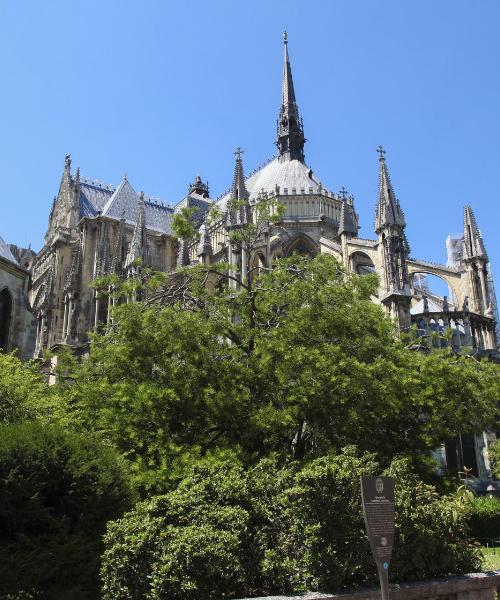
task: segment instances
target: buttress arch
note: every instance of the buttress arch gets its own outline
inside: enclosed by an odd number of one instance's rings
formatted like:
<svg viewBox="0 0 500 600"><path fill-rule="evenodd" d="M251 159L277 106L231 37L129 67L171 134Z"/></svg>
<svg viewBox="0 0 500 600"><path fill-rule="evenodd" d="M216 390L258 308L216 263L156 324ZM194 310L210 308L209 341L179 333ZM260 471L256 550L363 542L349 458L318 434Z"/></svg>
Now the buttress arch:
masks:
<svg viewBox="0 0 500 600"><path fill-rule="evenodd" d="M464 300L464 295L462 289L461 273L443 265L432 265L417 261L407 260L408 273L410 278L410 283L413 284L413 279L416 274L430 275L438 277L446 283L452 292L458 309L462 307Z"/></svg>

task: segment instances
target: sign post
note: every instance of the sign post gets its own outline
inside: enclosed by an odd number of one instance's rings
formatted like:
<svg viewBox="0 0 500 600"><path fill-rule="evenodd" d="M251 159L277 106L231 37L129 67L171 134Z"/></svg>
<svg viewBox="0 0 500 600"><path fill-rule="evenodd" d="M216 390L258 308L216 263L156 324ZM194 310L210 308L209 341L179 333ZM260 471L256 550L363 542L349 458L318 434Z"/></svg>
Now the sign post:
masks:
<svg viewBox="0 0 500 600"><path fill-rule="evenodd" d="M384 476L361 476L361 488L364 518L371 549L376 563L380 582L382 600L389 600L389 591L388 572L394 541L394 479Z"/></svg>

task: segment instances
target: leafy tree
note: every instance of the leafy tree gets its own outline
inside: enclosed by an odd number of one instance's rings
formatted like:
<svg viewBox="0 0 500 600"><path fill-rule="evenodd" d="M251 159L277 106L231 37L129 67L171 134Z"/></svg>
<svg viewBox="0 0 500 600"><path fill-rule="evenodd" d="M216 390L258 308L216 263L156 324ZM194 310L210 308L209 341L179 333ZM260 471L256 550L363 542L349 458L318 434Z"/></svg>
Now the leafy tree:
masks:
<svg viewBox="0 0 500 600"><path fill-rule="evenodd" d="M99 556L101 551L101 538L107 521L118 517L131 506L131 497L123 461L114 450L98 441L94 436L84 436L66 432L59 427L35 423L0 425L0 560L0 595L36 592L35 598L95 598L98 585Z"/></svg>
<svg viewBox="0 0 500 600"><path fill-rule="evenodd" d="M335 591L355 585L375 583L376 571L364 530L358 476L381 471L372 454L358 455L352 446L337 455L318 458L304 465L296 462L282 468L274 459L265 459L246 470L235 458L210 459L199 463L174 491L141 503L121 519L109 525L105 540L102 571L104 600L138 598L153 600L208 600L312 590ZM394 461L389 472L397 477L396 496L396 541L392 574L394 580L410 580L468 572L479 567L479 556L475 546L467 540L468 495L440 497L432 486L426 486L412 473L408 461Z"/></svg>
<svg viewBox="0 0 500 600"><path fill-rule="evenodd" d="M395 335L392 324L372 300L377 284L373 276L347 276L335 258L323 255L313 259L297 256L276 261L273 269L238 282L239 289L227 286L226 266L194 267L148 287L144 302L121 305L115 310L113 324L107 334L94 337L89 359L75 369L76 384L62 389L61 394L68 395L73 419L87 429L103 432L132 460L142 486L161 486L183 474L182 464L215 448L233 448L247 461L276 452L296 460L326 454L353 442L366 451L374 452L385 466L397 452L421 456L461 431L478 431L495 421L500 386L497 366L458 356L447 350L426 354L408 351Z"/></svg>
<svg viewBox="0 0 500 600"><path fill-rule="evenodd" d="M4 354L0 352L0 423L14 423L37 418L45 420L52 418L58 409L59 401L55 388L52 388L45 383L39 369L39 363L23 363L14 353Z"/></svg>

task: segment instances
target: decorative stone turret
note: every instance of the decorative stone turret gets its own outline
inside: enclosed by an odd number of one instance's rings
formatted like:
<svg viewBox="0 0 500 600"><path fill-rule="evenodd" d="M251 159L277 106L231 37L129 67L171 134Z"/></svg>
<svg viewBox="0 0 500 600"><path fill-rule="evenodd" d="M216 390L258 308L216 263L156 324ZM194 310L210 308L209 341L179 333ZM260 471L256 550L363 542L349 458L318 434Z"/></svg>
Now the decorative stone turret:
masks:
<svg viewBox="0 0 500 600"><path fill-rule="evenodd" d="M143 267L146 263L147 259L147 244L145 218L145 207L144 192L141 192L138 201L138 215L129 251L125 261L125 268L129 275L134 274L138 269L137 265L133 263L141 258Z"/></svg>
<svg viewBox="0 0 500 600"><path fill-rule="evenodd" d="M228 261L231 266L234 273L239 273L242 275L247 272L248 262L247 250L242 246L237 248L231 238L231 231L248 225L252 219L251 207L249 201L249 194L246 187L245 182L242 159L243 151L239 146L235 152L236 157L233 180L231 189L230 198L227 205L225 215L225 226L229 234L228 247ZM235 282L231 280L230 286L234 286Z"/></svg>
<svg viewBox="0 0 500 600"><path fill-rule="evenodd" d="M188 192L189 195L196 194L205 198L209 198L209 189L208 182L203 182L200 175L197 175L194 182L190 184Z"/></svg>
<svg viewBox="0 0 500 600"><path fill-rule="evenodd" d="M468 278L469 294L473 310L486 316L493 317L492 311L491 302L488 286L488 271L489 261L485 246L472 209L468 204L464 209L463 260L467 272Z"/></svg>
<svg viewBox="0 0 500 600"><path fill-rule="evenodd" d="M226 211L225 220L227 228L241 227L247 225L251 220L251 210L249 202L249 194L246 188L242 159L243 151L239 146L235 152L236 157L233 180L231 188L230 200L227 206Z"/></svg>
<svg viewBox="0 0 500 600"><path fill-rule="evenodd" d="M405 233L406 224L403 212L395 195L385 160L385 151L380 145L378 150L380 167L379 174L379 188L375 219L375 230L378 236L378 245L379 261L381 268L381 279L380 298L382 302L398 324L400 330L407 330L411 325L410 308L411 294L407 263L409 248Z"/></svg>
<svg viewBox="0 0 500 600"><path fill-rule="evenodd" d="M201 261L208 266L210 261L210 258L213 254L213 250L210 233L208 228L208 224L204 222L200 229L200 238L198 247L197 254Z"/></svg>

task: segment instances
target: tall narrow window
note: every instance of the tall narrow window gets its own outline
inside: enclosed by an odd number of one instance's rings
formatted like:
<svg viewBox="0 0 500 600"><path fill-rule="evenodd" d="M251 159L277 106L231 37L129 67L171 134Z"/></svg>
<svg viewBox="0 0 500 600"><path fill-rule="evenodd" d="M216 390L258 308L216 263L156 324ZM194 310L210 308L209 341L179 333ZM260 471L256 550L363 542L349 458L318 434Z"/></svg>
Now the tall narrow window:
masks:
<svg viewBox="0 0 500 600"><path fill-rule="evenodd" d="M12 308L12 299L9 291L5 288L0 294L0 349L8 352L9 335L11 318Z"/></svg>

